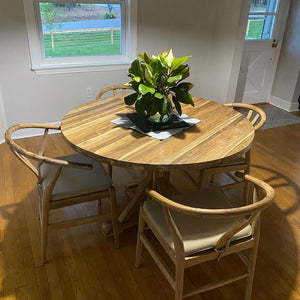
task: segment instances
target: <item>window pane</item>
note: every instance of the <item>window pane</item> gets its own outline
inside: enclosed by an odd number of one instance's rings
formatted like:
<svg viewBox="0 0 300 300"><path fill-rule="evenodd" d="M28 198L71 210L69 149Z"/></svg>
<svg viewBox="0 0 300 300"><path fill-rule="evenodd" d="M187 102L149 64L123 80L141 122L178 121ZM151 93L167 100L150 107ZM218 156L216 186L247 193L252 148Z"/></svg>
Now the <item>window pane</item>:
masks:
<svg viewBox="0 0 300 300"><path fill-rule="evenodd" d="M82 3L60 3L40 2L39 4L43 37L44 54L45 58L54 57L85 56L102 55L120 55L122 51L121 48L121 4L104 4Z"/></svg>
<svg viewBox="0 0 300 300"><path fill-rule="evenodd" d="M274 22L275 17L271 15L251 15L248 20L248 24L246 34L246 39L271 39L272 37L272 33Z"/></svg>
<svg viewBox="0 0 300 300"><path fill-rule="evenodd" d="M250 12L276 12L277 10L277 8L278 0L251 0L251 3Z"/></svg>

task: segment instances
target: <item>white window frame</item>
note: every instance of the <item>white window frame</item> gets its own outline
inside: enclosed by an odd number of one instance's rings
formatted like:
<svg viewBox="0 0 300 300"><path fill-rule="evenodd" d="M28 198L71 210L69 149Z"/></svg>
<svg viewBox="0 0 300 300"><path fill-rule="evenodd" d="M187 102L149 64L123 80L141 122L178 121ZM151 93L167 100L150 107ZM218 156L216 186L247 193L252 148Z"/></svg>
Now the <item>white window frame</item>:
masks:
<svg viewBox="0 0 300 300"><path fill-rule="evenodd" d="M42 32L39 17L38 4L38 0L23 0L29 46L31 61L31 69L38 75L64 73L83 72L96 71L119 70L128 69L132 60L136 58L137 54L137 24L137 0L122 0L122 7L125 11L124 16L122 19L122 29L124 29L122 39L125 45L122 45L122 52L120 55L102 56L89 56L44 58L44 56ZM80 3L81 0L41 0L44 2L49 2ZM107 3L111 3L114 1L100 0L88 0L87 3L99 3L103 4Z"/></svg>

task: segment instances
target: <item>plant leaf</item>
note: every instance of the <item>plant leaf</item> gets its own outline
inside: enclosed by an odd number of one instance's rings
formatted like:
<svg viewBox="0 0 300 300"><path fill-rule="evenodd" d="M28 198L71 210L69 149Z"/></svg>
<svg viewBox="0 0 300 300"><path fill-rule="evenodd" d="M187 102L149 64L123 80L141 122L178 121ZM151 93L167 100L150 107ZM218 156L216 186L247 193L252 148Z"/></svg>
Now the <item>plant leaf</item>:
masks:
<svg viewBox="0 0 300 300"><path fill-rule="evenodd" d="M178 67L186 62L191 56L184 56L186 57L178 58L174 58L174 60L172 62L171 69L175 71Z"/></svg>
<svg viewBox="0 0 300 300"><path fill-rule="evenodd" d="M167 51L167 56L166 54L165 59L169 68L171 68L174 58L175 59L173 55L172 49L170 49L168 53Z"/></svg>
<svg viewBox="0 0 300 300"><path fill-rule="evenodd" d="M168 68L168 64L166 60L162 54L159 54L159 58L163 66L166 66L164 67Z"/></svg>
<svg viewBox="0 0 300 300"><path fill-rule="evenodd" d="M161 100L156 98L153 98L150 104L147 109L148 116L149 115L153 115L160 111L161 105Z"/></svg>
<svg viewBox="0 0 300 300"><path fill-rule="evenodd" d="M145 51L144 50L144 54L138 54L138 56L142 58L145 63L146 61L147 65L148 63L149 65L152 60L149 56L147 52Z"/></svg>
<svg viewBox="0 0 300 300"><path fill-rule="evenodd" d="M148 93L153 94L155 93L155 89L147 86L143 84L140 84L139 87L139 92L143 95L147 94Z"/></svg>
<svg viewBox="0 0 300 300"><path fill-rule="evenodd" d="M124 97L124 101L126 105L131 105L135 103L137 99L139 94L138 93L135 93L128 95Z"/></svg>
<svg viewBox="0 0 300 300"><path fill-rule="evenodd" d="M148 108L152 101L152 95L148 93L141 97L136 101L135 106L136 111L142 113L146 111L147 111Z"/></svg>
<svg viewBox="0 0 300 300"><path fill-rule="evenodd" d="M173 97L173 102L177 111L179 115L182 115L182 111L181 106L179 102L176 97Z"/></svg>
<svg viewBox="0 0 300 300"><path fill-rule="evenodd" d="M140 61L137 59L133 61L130 68L129 69L129 73L133 75L135 76L133 77L137 76L142 77L141 74L142 76L142 71Z"/></svg>
<svg viewBox="0 0 300 300"><path fill-rule="evenodd" d="M192 89L194 85L192 83L186 82L182 82L180 83L174 87L170 89L176 93L185 92L187 92Z"/></svg>
<svg viewBox="0 0 300 300"><path fill-rule="evenodd" d="M166 97L160 93L155 93L154 96L155 98L162 99L164 97Z"/></svg>
<svg viewBox="0 0 300 300"><path fill-rule="evenodd" d="M152 68L153 82L155 83L158 78L160 78L163 72L163 67L160 60L158 59L153 59L150 64L151 68Z"/></svg>
<svg viewBox="0 0 300 300"><path fill-rule="evenodd" d="M180 93L176 93L176 99L180 102L186 104L192 104L190 105L194 106L194 103L191 95L189 94L191 93L185 92L178 92Z"/></svg>
<svg viewBox="0 0 300 300"><path fill-rule="evenodd" d="M153 75L153 70L151 66L147 64L145 64L144 67L145 67L144 72L145 70L145 81L149 83L151 86L153 83L153 78L152 73Z"/></svg>
<svg viewBox="0 0 300 300"><path fill-rule="evenodd" d="M141 77L137 76L135 76L134 75L133 80L138 83L141 81Z"/></svg>
<svg viewBox="0 0 300 300"><path fill-rule="evenodd" d="M138 91L139 84L135 81L131 81L126 84L125 85L132 87L137 93Z"/></svg>
<svg viewBox="0 0 300 300"><path fill-rule="evenodd" d="M182 79L180 80L183 80L187 78L187 76L188 78L190 74L189 69L189 68L186 64L186 68L182 70L180 74L182 75Z"/></svg>
<svg viewBox="0 0 300 300"><path fill-rule="evenodd" d="M160 112L163 116L164 115L168 113L168 99L165 95L163 98L163 100L162 107Z"/></svg>
<svg viewBox="0 0 300 300"><path fill-rule="evenodd" d="M171 76L175 76L182 73L183 70L189 66L185 65L180 65L176 70L172 70L171 75Z"/></svg>
<svg viewBox="0 0 300 300"><path fill-rule="evenodd" d="M167 81L168 83L173 84L179 80L181 80L182 76L183 75L177 75L175 76L169 77Z"/></svg>

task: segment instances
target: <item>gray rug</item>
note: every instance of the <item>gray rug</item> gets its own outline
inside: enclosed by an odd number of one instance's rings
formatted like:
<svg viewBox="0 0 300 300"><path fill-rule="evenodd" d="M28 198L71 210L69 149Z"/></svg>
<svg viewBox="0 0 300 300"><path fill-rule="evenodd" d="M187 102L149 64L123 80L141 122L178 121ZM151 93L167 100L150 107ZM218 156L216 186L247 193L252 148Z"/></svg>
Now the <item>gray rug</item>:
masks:
<svg viewBox="0 0 300 300"><path fill-rule="evenodd" d="M283 126L300 123L300 117L296 116L281 109L274 107L270 108L268 108L262 109L265 111L266 115L266 121L262 129L266 129L271 128Z"/></svg>

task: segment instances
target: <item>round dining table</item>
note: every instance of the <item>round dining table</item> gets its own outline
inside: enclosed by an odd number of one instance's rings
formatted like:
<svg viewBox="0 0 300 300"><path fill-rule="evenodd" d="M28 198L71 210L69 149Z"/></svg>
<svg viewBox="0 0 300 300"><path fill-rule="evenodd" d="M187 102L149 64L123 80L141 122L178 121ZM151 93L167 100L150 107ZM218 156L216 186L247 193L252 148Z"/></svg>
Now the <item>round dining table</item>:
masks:
<svg viewBox="0 0 300 300"><path fill-rule="evenodd" d="M68 112L64 117L61 123L61 132L66 141L77 151L109 165L148 171L148 173L178 169L186 171L211 167L221 163L225 163L241 156L250 149L254 136L254 129L250 122L240 113L231 108L211 100L194 97L195 106L183 105L183 113L193 118L199 119L200 122L164 140L159 140L132 129L128 129L111 122L112 121L134 111L133 107L125 105L121 96L115 96L104 99L97 100L82 104ZM124 221L138 202L139 196L135 196L118 218L120 222ZM139 186L141 194L151 179L150 177Z"/></svg>

